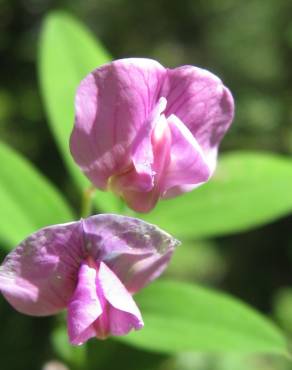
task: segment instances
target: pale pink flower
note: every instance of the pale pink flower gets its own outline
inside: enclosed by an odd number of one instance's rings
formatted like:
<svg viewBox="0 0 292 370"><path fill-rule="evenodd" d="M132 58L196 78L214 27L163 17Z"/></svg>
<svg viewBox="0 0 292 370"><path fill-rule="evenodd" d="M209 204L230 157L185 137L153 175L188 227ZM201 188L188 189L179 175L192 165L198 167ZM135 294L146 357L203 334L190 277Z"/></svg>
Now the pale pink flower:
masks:
<svg viewBox="0 0 292 370"><path fill-rule="evenodd" d="M193 189L206 182L215 170L218 147L222 138L232 122L234 110L233 98L220 79L208 71L192 66L184 66L173 69L167 69L154 60L146 59L121 59L105 65L93 71L82 81L77 91L75 123L70 144L73 157L82 170L95 186L103 190L110 189L125 199L129 207L139 212L148 212L154 207L159 198L168 198Z"/></svg>
<svg viewBox="0 0 292 370"><path fill-rule="evenodd" d="M118 336L126 334L132 329L136 330L143 327L142 317L132 295L161 274L167 265L174 249L179 242L155 226L137 219L115 215L96 215L80 221L43 228L30 236L8 255L0 268L0 290L8 301L16 310L29 315L42 316L54 314L66 308L68 312L68 331L70 342L77 345L83 343L92 337L103 339L110 335Z"/></svg>

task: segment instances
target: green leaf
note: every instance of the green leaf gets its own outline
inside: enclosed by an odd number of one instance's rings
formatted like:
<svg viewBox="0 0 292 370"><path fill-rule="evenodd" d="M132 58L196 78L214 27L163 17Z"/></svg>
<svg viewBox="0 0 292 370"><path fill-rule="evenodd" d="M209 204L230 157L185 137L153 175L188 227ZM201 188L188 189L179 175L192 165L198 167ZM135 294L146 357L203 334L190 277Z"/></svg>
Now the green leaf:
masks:
<svg viewBox="0 0 292 370"><path fill-rule="evenodd" d="M67 328L62 326L55 328L52 332L51 337L51 341L54 349L58 356L63 360L72 365L73 369L82 369L86 363L86 346L73 346L69 343L68 339Z"/></svg>
<svg viewBox="0 0 292 370"><path fill-rule="evenodd" d="M201 282L215 282L220 281L223 277L226 270L226 262L215 243L208 240L204 240L200 241L189 241L183 242L183 247L177 248L165 273L168 277L177 279L178 280L183 280Z"/></svg>
<svg viewBox="0 0 292 370"><path fill-rule="evenodd" d="M227 234L250 229L269 222L287 214L292 211L292 199L291 195L292 183L292 161L283 157L266 153L252 152L233 152L220 157L219 166L213 179L208 183L197 189L176 198L160 202L153 212L142 217L147 221L158 225L178 237L189 238L200 238Z"/></svg>
<svg viewBox="0 0 292 370"><path fill-rule="evenodd" d="M73 178L82 191L89 186L89 182L75 163L70 153L69 146L69 138L73 127L74 119L74 99L77 87L83 78L94 69L110 60L110 57L103 48L94 38L92 34L80 23L68 14L61 12L52 12L44 21L40 42L39 65L39 75L42 94L50 126L60 151ZM109 212L117 210L117 199L110 193L97 191L96 200L96 204L101 210Z"/></svg>
<svg viewBox="0 0 292 370"><path fill-rule="evenodd" d="M4 240L11 245L15 245L31 233L38 229L47 225L58 223L67 222L74 218L72 211L55 187L44 177L27 161L13 150L3 143L0 143L0 161L2 164L0 168L0 220L0 238Z"/></svg>
<svg viewBox="0 0 292 370"><path fill-rule="evenodd" d="M283 329L291 336L292 332L292 289L287 287L282 287L284 288L279 289L276 294L274 298L274 315L277 320Z"/></svg>
<svg viewBox="0 0 292 370"><path fill-rule="evenodd" d="M190 352L186 353L179 353L172 357L172 370L290 370L291 368L290 360L283 356L276 354L256 354L220 353L205 353Z"/></svg>
<svg viewBox="0 0 292 370"><path fill-rule="evenodd" d="M141 330L119 339L134 346L150 350L161 352L202 351L207 352L225 352L248 353L261 352L286 354L286 342L280 331L267 319L243 303L222 293L185 283L162 281L152 285L139 294L135 298L141 310L146 326Z"/></svg>

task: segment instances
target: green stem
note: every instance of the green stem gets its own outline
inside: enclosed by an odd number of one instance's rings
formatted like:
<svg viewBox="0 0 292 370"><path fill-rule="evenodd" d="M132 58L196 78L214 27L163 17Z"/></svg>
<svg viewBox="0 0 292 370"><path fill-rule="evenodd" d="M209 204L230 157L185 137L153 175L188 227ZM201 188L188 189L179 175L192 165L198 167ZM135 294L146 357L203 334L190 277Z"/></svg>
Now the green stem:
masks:
<svg viewBox="0 0 292 370"><path fill-rule="evenodd" d="M83 191L82 197L81 210L81 217L84 218L90 216L92 209L92 200L96 190L95 187L91 186L89 187Z"/></svg>

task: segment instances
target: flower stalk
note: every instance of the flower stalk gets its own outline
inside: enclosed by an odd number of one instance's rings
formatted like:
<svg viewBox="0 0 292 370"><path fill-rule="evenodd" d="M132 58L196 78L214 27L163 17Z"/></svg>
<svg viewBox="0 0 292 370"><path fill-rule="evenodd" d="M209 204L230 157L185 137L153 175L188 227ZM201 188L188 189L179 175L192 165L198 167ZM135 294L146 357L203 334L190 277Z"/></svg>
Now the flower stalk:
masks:
<svg viewBox="0 0 292 370"><path fill-rule="evenodd" d="M91 185L83 191L81 203L81 218L85 218L91 215L92 209L92 204L93 198L96 192L96 188L95 187Z"/></svg>

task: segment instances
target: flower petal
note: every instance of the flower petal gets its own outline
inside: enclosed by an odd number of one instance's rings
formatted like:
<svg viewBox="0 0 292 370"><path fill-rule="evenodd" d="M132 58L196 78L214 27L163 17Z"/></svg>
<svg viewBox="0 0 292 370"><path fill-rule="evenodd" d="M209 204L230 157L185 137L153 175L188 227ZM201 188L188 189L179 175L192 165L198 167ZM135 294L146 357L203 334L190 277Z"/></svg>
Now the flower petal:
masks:
<svg viewBox="0 0 292 370"><path fill-rule="evenodd" d="M100 67L87 76L80 85L77 92L75 126L71 136L70 146L72 155L81 168L89 178L97 187L105 189L109 177L114 174L118 174L125 171L131 163L131 146L134 139L156 105L160 88L166 71L158 62L148 59L133 59L118 60Z"/></svg>
<svg viewBox="0 0 292 370"><path fill-rule="evenodd" d="M78 345L83 343L92 337L96 336L95 328L92 325L97 318L102 314L102 308L96 289L96 267L91 267L85 262L83 262L80 268L78 276L78 284L68 306L68 333L70 341L73 344Z"/></svg>
<svg viewBox="0 0 292 370"><path fill-rule="evenodd" d="M182 185L190 184L196 187L205 182L209 179L211 172L204 154L195 138L186 126L175 115L171 115L167 120L171 133L172 142L171 147L171 160L168 166L167 170L164 174L163 182L161 185L161 191L164 197L168 196L167 192L173 188Z"/></svg>
<svg viewBox="0 0 292 370"><path fill-rule="evenodd" d="M232 96L228 89L224 86L219 78L206 70L191 66L185 66L174 69L168 69L166 78L160 94L166 98L168 103L165 113L166 117L175 114L189 129L195 137L210 162L210 167L215 168L216 159L218 146L222 138L232 122L234 111L234 105Z"/></svg>
<svg viewBox="0 0 292 370"><path fill-rule="evenodd" d="M0 268L0 289L4 296L15 309L26 314L40 316L53 314L65 308L74 291L79 265L82 258L83 250L83 232L80 221L71 223L44 228L33 234L25 240L13 251L7 256Z"/></svg>
<svg viewBox="0 0 292 370"><path fill-rule="evenodd" d="M116 336L120 336L128 334L131 330L138 330L143 328L144 324L141 316L139 317L125 311L120 310L115 308L111 306L109 310L110 322L110 331L112 335Z"/></svg>
<svg viewBox="0 0 292 370"><path fill-rule="evenodd" d="M123 193L123 197L128 207L136 212L145 213L146 213L152 210L158 201L160 196L159 190L156 186L153 190L146 192L130 190L125 190Z"/></svg>
<svg viewBox="0 0 292 370"><path fill-rule="evenodd" d="M161 274L168 264L171 255L179 242L168 234L155 226L138 219L123 216L107 214L109 215L98 215L90 217L83 221L83 225L86 242L86 247L93 259L105 262L108 267L113 271L124 285L128 291L132 293L137 291Z"/></svg>
<svg viewBox="0 0 292 370"><path fill-rule="evenodd" d="M128 206L137 212L148 212L154 207L161 196L161 188L160 184L164 181L165 171L169 164L170 159L171 141L171 134L168 123L163 113L155 120L155 124L151 125L151 130L145 133L144 139L141 140L137 150L138 155L136 159L141 172L138 174L134 168L130 171L120 176L116 176L112 185L112 189L124 199ZM167 104L165 99L159 103L163 102Z"/></svg>
<svg viewBox="0 0 292 370"><path fill-rule="evenodd" d="M118 278L105 263L101 262L98 273L98 280L103 292L104 296L110 305L108 316L109 316L109 327L111 335L125 335L132 329L138 330L144 326L141 314L131 295Z"/></svg>
<svg viewBox="0 0 292 370"><path fill-rule="evenodd" d="M151 136L152 138L152 132L155 127L161 119L161 113L165 110L167 103L165 98L161 97L153 110L148 117L138 133L133 143L132 150L132 158L134 166L136 171L144 181L143 182L144 186L139 189L137 186L134 190L146 191L146 192L151 190L154 184L153 177L154 173L153 172L152 166L154 162L154 159ZM165 120L165 117L162 118ZM148 180L146 183L146 179Z"/></svg>

